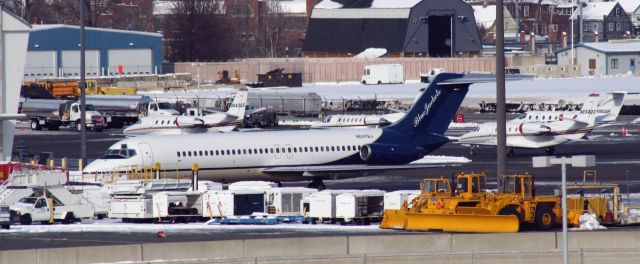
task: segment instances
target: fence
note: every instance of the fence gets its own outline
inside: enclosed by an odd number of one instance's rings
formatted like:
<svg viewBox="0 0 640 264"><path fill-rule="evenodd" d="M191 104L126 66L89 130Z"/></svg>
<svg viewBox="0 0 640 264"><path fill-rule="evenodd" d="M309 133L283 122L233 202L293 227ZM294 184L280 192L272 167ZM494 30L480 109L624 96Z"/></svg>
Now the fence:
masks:
<svg viewBox="0 0 640 264"><path fill-rule="evenodd" d="M231 73L238 71L242 79L251 82L257 82L257 74L262 73L278 68L284 68L286 72L302 72L304 83L360 81L364 66L372 64L403 64L405 79L419 79L420 72L426 72L431 68L443 68L448 71L461 72L477 71L490 72L495 72L495 58L489 57L479 57L477 58L381 58L371 59L347 58L254 58L236 62L221 62L199 63L183 62L175 63L175 72L181 73L186 72L196 76L199 72L202 80L219 80L218 72L226 70Z"/></svg>

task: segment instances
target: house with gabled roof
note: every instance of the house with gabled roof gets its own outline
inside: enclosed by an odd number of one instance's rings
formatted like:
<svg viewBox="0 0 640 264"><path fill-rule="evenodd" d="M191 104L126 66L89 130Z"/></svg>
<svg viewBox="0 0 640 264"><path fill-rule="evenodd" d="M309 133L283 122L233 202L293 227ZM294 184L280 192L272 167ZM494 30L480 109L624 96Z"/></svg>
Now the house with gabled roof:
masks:
<svg viewBox="0 0 640 264"><path fill-rule="evenodd" d="M631 19L622 6L617 2L590 2L584 4L582 12L583 27L580 29L583 36L583 41L587 42L596 41L604 41L616 39L621 39L625 37L627 33L632 31L633 27ZM576 28L579 28L579 24L580 12L575 11L571 18L573 18Z"/></svg>

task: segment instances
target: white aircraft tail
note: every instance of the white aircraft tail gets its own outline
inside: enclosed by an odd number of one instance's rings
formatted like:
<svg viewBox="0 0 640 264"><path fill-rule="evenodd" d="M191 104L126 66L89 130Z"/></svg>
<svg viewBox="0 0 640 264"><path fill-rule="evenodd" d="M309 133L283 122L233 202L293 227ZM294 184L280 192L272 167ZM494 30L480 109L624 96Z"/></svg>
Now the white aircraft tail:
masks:
<svg viewBox="0 0 640 264"><path fill-rule="evenodd" d="M608 94L604 100L599 100L598 101L599 97L589 97L589 99L585 101L581 110L580 111L580 115L595 115L595 125L602 125L612 123L616 120L619 114L624 102L625 97L628 92L622 91L617 91ZM589 117L582 117L583 120Z"/></svg>
<svg viewBox="0 0 640 264"><path fill-rule="evenodd" d="M248 94L248 90L244 88L238 91L235 96L233 101L229 107L228 111L226 113L229 115L234 116L238 118L238 120L243 120L245 113L247 104Z"/></svg>

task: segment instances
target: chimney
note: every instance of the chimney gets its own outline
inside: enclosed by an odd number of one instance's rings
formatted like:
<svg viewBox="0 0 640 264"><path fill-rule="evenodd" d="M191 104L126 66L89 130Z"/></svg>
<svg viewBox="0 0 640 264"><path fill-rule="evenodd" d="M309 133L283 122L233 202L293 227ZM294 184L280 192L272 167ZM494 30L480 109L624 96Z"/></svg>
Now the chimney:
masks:
<svg viewBox="0 0 640 264"><path fill-rule="evenodd" d="M519 34L519 41L522 49L524 49L526 45L525 44L526 42L525 37L525 33L524 31L520 31Z"/></svg>
<svg viewBox="0 0 640 264"><path fill-rule="evenodd" d="M562 48L566 48L567 46L567 34L566 32L562 32L562 36L561 45Z"/></svg>
<svg viewBox="0 0 640 264"><path fill-rule="evenodd" d="M487 35L487 39L488 43L494 43L495 41L495 36L494 34L496 33L492 32L489 32Z"/></svg>
<svg viewBox="0 0 640 264"><path fill-rule="evenodd" d="M536 33L532 32L530 34L530 40L531 54L535 54L536 52L536 47L535 34Z"/></svg>
<svg viewBox="0 0 640 264"><path fill-rule="evenodd" d="M599 37L599 32L595 31L594 32L594 42L599 42L600 38Z"/></svg>
<svg viewBox="0 0 640 264"><path fill-rule="evenodd" d="M306 7L307 19L310 19L314 6L320 1L317 0L306 0Z"/></svg>

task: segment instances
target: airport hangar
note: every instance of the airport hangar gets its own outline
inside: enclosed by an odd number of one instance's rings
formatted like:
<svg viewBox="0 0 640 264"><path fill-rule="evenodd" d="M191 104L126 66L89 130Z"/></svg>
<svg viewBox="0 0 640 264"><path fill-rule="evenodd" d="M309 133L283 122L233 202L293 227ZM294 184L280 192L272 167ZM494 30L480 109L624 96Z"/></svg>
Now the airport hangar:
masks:
<svg viewBox="0 0 640 264"><path fill-rule="evenodd" d="M325 5L321 3L315 6L312 12L303 47L303 57L353 57L368 48L386 48L388 57L472 57L481 55L482 45L474 14L473 8L462 0L412 0L399 2L392 0L387 1L361 0L333 0L334 5Z"/></svg>
<svg viewBox="0 0 640 264"><path fill-rule="evenodd" d="M120 30L86 27L85 39L86 43L86 49L85 60L87 77L150 74L162 74L163 48L162 35L158 33ZM80 53L79 40L80 30L79 26L57 24L53 25L33 25L29 38L28 49L24 74L24 80L28 81L49 77L80 77Z"/></svg>

